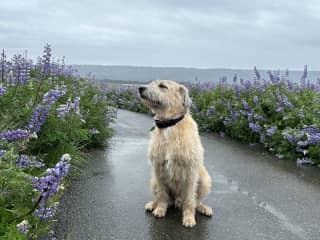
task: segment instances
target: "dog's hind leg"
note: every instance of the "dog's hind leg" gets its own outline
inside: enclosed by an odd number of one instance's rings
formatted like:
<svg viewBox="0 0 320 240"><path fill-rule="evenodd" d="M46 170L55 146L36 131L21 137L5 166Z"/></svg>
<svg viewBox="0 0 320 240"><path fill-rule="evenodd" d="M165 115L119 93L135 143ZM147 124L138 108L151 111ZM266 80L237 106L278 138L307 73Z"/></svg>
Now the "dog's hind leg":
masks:
<svg viewBox="0 0 320 240"><path fill-rule="evenodd" d="M197 207L196 209L197 211L198 212L203 215L210 217L212 216L213 212L212 208L200 202Z"/></svg>
<svg viewBox="0 0 320 240"><path fill-rule="evenodd" d="M197 201L198 203L196 209L200 214L207 216L212 216L213 211L212 208L206 205L201 202L209 193L211 189L211 179L207 171L203 165L200 169L199 181L198 185L197 194Z"/></svg>

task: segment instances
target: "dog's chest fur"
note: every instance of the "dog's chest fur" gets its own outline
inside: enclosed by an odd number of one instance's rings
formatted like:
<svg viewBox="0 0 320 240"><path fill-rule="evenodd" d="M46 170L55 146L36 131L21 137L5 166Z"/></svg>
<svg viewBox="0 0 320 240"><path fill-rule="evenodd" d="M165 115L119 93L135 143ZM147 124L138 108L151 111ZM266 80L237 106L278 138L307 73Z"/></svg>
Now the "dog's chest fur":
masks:
<svg viewBox="0 0 320 240"><path fill-rule="evenodd" d="M182 140L183 138L179 135L179 131L173 127L172 128L168 128L157 131L151 134L151 138L149 146L149 156L153 167L155 171L158 171L158 176L160 176L165 183L172 189L178 190L183 184L186 181L188 176L190 175L194 165L194 159L188 158L188 150L186 147L186 143Z"/></svg>

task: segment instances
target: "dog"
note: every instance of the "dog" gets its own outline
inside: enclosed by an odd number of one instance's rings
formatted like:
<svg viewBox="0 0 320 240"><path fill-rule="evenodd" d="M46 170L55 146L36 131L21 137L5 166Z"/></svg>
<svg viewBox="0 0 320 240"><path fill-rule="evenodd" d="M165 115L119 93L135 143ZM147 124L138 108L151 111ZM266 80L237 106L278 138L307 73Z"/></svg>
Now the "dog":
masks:
<svg viewBox="0 0 320 240"><path fill-rule="evenodd" d="M154 80L150 84L138 87L139 96L143 104L150 108L154 116L156 127L150 132L151 137L149 143L148 154L151 164L151 189L156 199L145 204L145 209L152 212L154 216L160 218L165 216L168 207L173 204L178 208L182 208L183 214L182 224L186 227L193 227L196 225L195 214L196 211L206 216L212 216L212 208L200 202L209 194L211 187L211 179L204 165L204 150L200 139L197 125L191 115L189 110L191 103L188 90L186 87L170 80Z"/></svg>

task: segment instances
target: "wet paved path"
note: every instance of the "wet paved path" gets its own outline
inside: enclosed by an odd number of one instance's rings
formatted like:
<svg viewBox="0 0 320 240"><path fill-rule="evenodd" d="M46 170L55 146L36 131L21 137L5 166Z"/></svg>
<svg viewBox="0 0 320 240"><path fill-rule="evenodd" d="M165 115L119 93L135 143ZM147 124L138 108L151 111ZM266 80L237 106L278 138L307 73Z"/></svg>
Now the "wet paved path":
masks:
<svg viewBox="0 0 320 240"><path fill-rule="evenodd" d="M206 151L205 158L206 165L213 181L213 190L205 202L214 208L214 213L212 218L196 215L197 225L194 229L187 229L181 226L181 212L175 209L169 209L167 216L162 219L155 219L151 214L144 212L144 204L152 198L149 188L149 165L146 156L148 140L148 129L153 125L151 117L121 110L118 114L118 120L114 125L115 133L107 150L99 150L92 153L90 161L81 178L73 182L61 201L60 211L56 231L58 239L70 239L81 240L94 239L98 240L111 239L133 239L142 240L179 239L256 240L268 239L281 240L293 240L297 239L314 240L320 240L320 169L298 169L290 162L281 161L232 140L215 136L201 136Z"/></svg>

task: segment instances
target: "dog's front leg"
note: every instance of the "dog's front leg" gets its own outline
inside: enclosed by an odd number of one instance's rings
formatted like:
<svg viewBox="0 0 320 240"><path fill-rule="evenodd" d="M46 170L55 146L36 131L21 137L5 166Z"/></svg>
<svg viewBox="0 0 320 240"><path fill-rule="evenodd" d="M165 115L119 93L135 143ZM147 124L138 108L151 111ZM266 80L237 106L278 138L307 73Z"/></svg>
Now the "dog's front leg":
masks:
<svg viewBox="0 0 320 240"><path fill-rule="evenodd" d="M196 225L195 214L195 209L197 204L196 193L197 181L193 178L189 178L189 179L186 184L183 195L184 195L183 200L183 226L188 227L192 227Z"/></svg>
<svg viewBox="0 0 320 240"><path fill-rule="evenodd" d="M155 197L155 201L153 203L153 208L154 208L153 212L152 212L155 217L165 217L168 206L168 203L170 199L167 186L164 184L160 177L160 173L159 173L156 168L153 174L151 182L151 186L153 193Z"/></svg>

